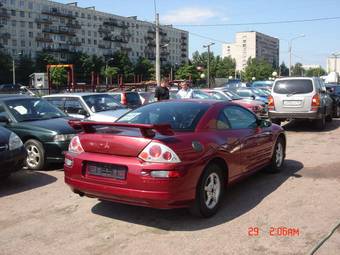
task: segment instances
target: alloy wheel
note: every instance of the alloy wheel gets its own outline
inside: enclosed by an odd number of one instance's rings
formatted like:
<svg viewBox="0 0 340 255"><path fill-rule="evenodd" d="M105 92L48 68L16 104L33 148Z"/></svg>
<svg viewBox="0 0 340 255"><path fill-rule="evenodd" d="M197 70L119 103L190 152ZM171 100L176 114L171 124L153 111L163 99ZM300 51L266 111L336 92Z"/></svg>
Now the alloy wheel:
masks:
<svg viewBox="0 0 340 255"><path fill-rule="evenodd" d="M283 147L281 143L280 142L277 144L276 153L276 159L275 157L276 166L279 167L282 165L283 159Z"/></svg>
<svg viewBox="0 0 340 255"><path fill-rule="evenodd" d="M26 148L28 156L27 157L27 164L30 168L34 168L40 163L41 157L39 150L35 145L28 145Z"/></svg>
<svg viewBox="0 0 340 255"><path fill-rule="evenodd" d="M221 190L221 182L220 178L218 174L213 172L207 178L205 182L204 189L204 201L207 208L212 209L218 204L218 202Z"/></svg>

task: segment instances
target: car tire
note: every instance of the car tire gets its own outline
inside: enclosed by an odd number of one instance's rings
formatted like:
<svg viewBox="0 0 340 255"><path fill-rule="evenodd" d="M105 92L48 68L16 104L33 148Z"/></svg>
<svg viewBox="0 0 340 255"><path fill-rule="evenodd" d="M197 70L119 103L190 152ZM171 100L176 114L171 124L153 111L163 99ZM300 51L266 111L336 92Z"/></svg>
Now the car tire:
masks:
<svg viewBox="0 0 340 255"><path fill-rule="evenodd" d="M326 121L328 122L332 122L333 118L333 112L332 109L330 114L326 116Z"/></svg>
<svg viewBox="0 0 340 255"><path fill-rule="evenodd" d="M265 170L270 173L276 173L281 171L282 170L285 158L285 148L286 148L284 140L282 137L279 137L276 142L275 145L272 157L270 164Z"/></svg>
<svg viewBox="0 0 340 255"><path fill-rule="evenodd" d="M192 205L189 210L192 214L199 217L206 218L213 216L218 210L220 206L222 197L223 197L225 185L225 179L221 167L216 164L209 164L203 173L198 184L196 191L196 197Z"/></svg>
<svg viewBox="0 0 340 255"><path fill-rule="evenodd" d="M322 115L322 118L317 120L316 119L316 123L317 129L321 131L325 129L326 125L326 119L325 115Z"/></svg>
<svg viewBox="0 0 340 255"><path fill-rule="evenodd" d="M277 125L281 126L281 120L279 119L271 119L271 122Z"/></svg>
<svg viewBox="0 0 340 255"><path fill-rule="evenodd" d="M336 108L334 115L334 117L339 118L340 118L340 106L339 104Z"/></svg>
<svg viewBox="0 0 340 255"><path fill-rule="evenodd" d="M26 163L25 163L27 168L33 170L41 170L44 168L45 164L45 151L42 145L39 141L34 139L29 139L31 140L26 141L24 145L26 149L27 153Z"/></svg>

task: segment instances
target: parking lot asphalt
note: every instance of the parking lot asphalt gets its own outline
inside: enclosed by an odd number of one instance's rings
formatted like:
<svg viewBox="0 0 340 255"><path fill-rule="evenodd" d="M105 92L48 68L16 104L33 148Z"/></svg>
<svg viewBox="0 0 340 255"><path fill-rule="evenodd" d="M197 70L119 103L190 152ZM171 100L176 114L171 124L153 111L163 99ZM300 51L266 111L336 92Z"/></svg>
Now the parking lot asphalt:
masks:
<svg viewBox="0 0 340 255"><path fill-rule="evenodd" d="M283 171L278 174L267 174L260 172L229 188L219 212L213 218L207 219L194 218L184 209L165 211L104 202L88 198L82 198L72 193L64 183L62 170L49 170L37 172L25 171L19 172L0 185L0 255L17 254L173 254L307 254L332 228L340 219L340 119L334 119L323 132L317 132L309 122L295 122L286 124L288 142L286 163ZM340 255L340 230L337 230L331 238L315 254Z"/></svg>

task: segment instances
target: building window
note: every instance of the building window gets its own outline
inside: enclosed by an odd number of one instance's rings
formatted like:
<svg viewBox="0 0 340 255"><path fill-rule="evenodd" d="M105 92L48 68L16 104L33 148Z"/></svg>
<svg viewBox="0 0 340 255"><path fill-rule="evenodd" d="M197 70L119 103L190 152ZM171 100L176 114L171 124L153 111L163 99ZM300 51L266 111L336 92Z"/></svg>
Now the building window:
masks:
<svg viewBox="0 0 340 255"><path fill-rule="evenodd" d="M11 10L11 16L16 16L16 10Z"/></svg>
<svg viewBox="0 0 340 255"><path fill-rule="evenodd" d="M25 21L20 21L20 26L23 28L25 28Z"/></svg>
<svg viewBox="0 0 340 255"><path fill-rule="evenodd" d="M88 36L91 36L91 31L88 31Z"/></svg>
<svg viewBox="0 0 340 255"><path fill-rule="evenodd" d="M25 41L23 39L21 42L21 47L25 47Z"/></svg>
<svg viewBox="0 0 340 255"><path fill-rule="evenodd" d="M17 46L17 40L13 39L12 42L12 46Z"/></svg>
<svg viewBox="0 0 340 255"><path fill-rule="evenodd" d="M25 2L24 1L20 1L20 5L18 5L22 8L25 7Z"/></svg>
<svg viewBox="0 0 340 255"><path fill-rule="evenodd" d="M31 10L33 10L33 2L29 2L28 4L28 8Z"/></svg>
<svg viewBox="0 0 340 255"><path fill-rule="evenodd" d="M15 6L16 5L16 1L15 0L11 0L11 5Z"/></svg>
<svg viewBox="0 0 340 255"><path fill-rule="evenodd" d="M37 25L38 30L39 29L41 29L41 24L39 22Z"/></svg>
<svg viewBox="0 0 340 255"><path fill-rule="evenodd" d="M88 44L91 44L91 39L88 39Z"/></svg>
<svg viewBox="0 0 340 255"><path fill-rule="evenodd" d="M20 11L20 17L25 17L25 12L24 11Z"/></svg>
<svg viewBox="0 0 340 255"><path fill-rule="evenodd" d="M94 40L94 45L97 45L97 40Z"/></svg>
<svg viewBox="0 0 340 255"><path fill-rule="evenodd" d="M29 37L32 38L33 38L33 32L29 32Z"/></svg>
<svg viewBox="0 0 340 255"><path fill-rule="evenodd" d="M16 20L12 20L11 22L13 27L16 27Z"/></svg>
<svg viewBox="0 0 340 255"><path fill-rule="evenodd" d="M85 39L83 37L82 39L82 43L85 43Z"/></svg>
<svg viewBox="0 0 340 255"><path fill-rule="evenodd" d="M29 28L33 28L33 22L29 22Z"/></svg>

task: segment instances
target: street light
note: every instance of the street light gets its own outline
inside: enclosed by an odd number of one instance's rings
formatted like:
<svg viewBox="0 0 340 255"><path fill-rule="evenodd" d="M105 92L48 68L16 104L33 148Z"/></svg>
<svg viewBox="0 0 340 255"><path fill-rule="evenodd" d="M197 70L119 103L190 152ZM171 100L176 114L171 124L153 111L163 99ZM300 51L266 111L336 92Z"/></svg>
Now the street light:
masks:
<svg viewBox="0 0 340 255"><path fill-rule="evenodd" d="M114 60L114 58L111 58L105 61L106 66L105 64L105 72L107 72L108 67L108 63ZM108 85L108 77L107 73L105 74L106 78L106 85Z"/></svg>
<svg viewBox="0 0 340 255"><path fill-rule="evenodd" d="M290 40L289 45L289 76L291 76L291 68L292 62L291 64L292 56L292 44L293 40L300 38L305 37L305 34L301 34L301 35L295 37Z"/></svg>
<svg viewBox="0 0 340 255"><path fill-rule="evenodd" d="M208 88L212 87L210 85L210 47L214 45L216 43L210 43L207 45L203 45L203 48L207 48L208 50L208 55L207 70L207 82Z"/></svg>
<svg viewBox="0 0 340 255"><path fill-rule="evenodd" d="M12 66L13 80L13 84L16 84L16 77L15 64L15 60L14 55L12 61ZM21 53L16 54L19 56L20 56L23 54Z"/></svg>

